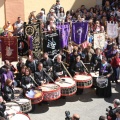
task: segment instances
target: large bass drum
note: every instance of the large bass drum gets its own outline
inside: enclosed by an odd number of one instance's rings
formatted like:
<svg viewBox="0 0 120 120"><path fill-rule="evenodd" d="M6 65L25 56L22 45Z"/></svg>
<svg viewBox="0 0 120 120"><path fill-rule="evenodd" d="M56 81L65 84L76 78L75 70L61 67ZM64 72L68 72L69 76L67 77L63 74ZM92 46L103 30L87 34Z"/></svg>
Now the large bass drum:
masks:
<svg viewBox="0 0 120 120"><path fill-rule="evenodd" d="M46 101L52 101L60 98L61 96L61 89L59 85L55 84L45 84L41 86L40 85L39 89L42 89L44 95L43 100Z"/></svg>
<svg viewBox="0 0 120 120"><path fill-rule="evenodd" d="M31 90L26 92L25 96L29 99L30 99L32 104L37 104L41 102L42 102L43 98L43 92L42 92L39 90L35 90L31 89Z"/></svg>
<svg viewBox="0 0 120 120"><path fill-rule="evenodd" d="M69 77L62 77L60 81L59 81L54 82L59 85L61 88L61 95L64 96L70 96L76 93L77 89L76 82Z"/></svg>
<svg viewBox="0 0 120 120"><path fill-rule="evenodd" d="M9 116L9 120L30 120L30 117L28 115L21 113L17 113L17 114Z"/></svg>
<svg viewBox="0 0 120 120"><path fill-rule="evenodd" d="M108 78L107 78L103 76L99 76L96 80L97 86L100 88L104 88L108 86Z"/></svg>
<svg viewBox="0 0 120 120"><path fill-rule="evenodd" d="M91 75L89 74L85 75L87 74L82 74L78 75L75 75L73 79L75 80L77 84L77 88L82 88L80 89L89 88L91 87L93 83Z"/></svg>

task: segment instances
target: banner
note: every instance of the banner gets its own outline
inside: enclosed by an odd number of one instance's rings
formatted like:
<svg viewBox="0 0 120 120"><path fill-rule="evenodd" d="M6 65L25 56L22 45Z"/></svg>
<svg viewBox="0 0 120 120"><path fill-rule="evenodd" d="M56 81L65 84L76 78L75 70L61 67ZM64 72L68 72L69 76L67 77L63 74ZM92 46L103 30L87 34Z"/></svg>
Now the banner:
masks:
<svg viewBox="0 0 120 120"><path fill-rule="evenodd" d="M118 36L118 23L115 23L107 22L107 31L108 37L113 38L119 37Z"/></svg>
<svg viewBox="0 0 120 120"><path fill-rule="evenodd" d="M42 45L40 31L40 21L38 21L34 24L28 24L24 23L24 34L26 38L28 38L30 50L32 50L34 55L34 57L36 57L38 59L41 57Z"/></svg>
<svg viewBox="0 0 120 120"><path fill-rule="evenodd" d="M60 46L62 48L69 46L68 45L69 38L70 34L70 23L66 23L62 24L58 24L57 27L57 28L59 32Z"/></svg>
<svg viewBox="0 0 120 120"><path fill-rule="evenodd" d="M72 23L72 39L75 43L80 44L84 42L86 39L87 41L88 29L88 22L74 22L76 23Z"/></svg>
<svg viewBox="0 0 120 120"><path fill-rule="evenodd" d="M11 61L9 62L17 61L18 59L18 48L17 37L8 37L10 38L6 37L0 37L1 41L2 55L2 61L7 60Z"/></svg>
<svg viewBox="0 0 120 120"><path fill-rule="evenodd" d="M52 56L56 55L58 51L60 48L59 36L59 32L57 31L56 33L46 34L44 40L43 39L43 44L44 52L46 52L51 56Z"/></svg>
<svg viewBox="0 0 120 120"><path fill-rule="evenodd" d="M96 33L98 34L94 34L94 49L98 48L103 49L103 48L105 44L105 33Z"/></svg>

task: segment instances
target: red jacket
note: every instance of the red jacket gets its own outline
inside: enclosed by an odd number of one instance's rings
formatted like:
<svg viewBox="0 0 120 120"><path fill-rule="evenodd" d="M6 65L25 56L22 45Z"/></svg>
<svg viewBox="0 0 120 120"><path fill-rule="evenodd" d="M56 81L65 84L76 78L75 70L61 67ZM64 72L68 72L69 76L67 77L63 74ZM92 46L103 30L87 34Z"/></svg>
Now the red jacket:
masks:
<svg viewBox="0 0 120 120"><path fill-rule="evenodd" d="M111 62L112 67L119 67L120 63L120 58L118 58L114 57Z"/></svg>

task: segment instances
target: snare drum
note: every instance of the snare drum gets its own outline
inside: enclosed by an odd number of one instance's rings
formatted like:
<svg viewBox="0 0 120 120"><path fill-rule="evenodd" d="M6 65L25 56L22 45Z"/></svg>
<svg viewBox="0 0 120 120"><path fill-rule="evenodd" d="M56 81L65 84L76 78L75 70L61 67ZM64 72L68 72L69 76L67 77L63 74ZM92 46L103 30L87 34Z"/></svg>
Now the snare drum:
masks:
<svg viewBox="0 0 120 120"><path fill-rule="evenodd" d="M15 87L14 90L14 96L16 97L20 97L24 95L22 95L23 93L23 89L18 87Z"/></svg>
<svg viewBox="0 0 120 120"><path fill-rule="evenodd" d="M100 88L104 88L108 86L108 78L104 77L105 76L101 76L97 78L96 81L98 87Z"/></svg>
<svg viewBox="0 0 120 120"><path fill-rule="evenodd" d="M20 103L14 102L8 102L6 103L6 107L5 114L6 114L10 115L15 114L19 112L21 112L21 108L19 104Z"/></svg>
<svg viewBox="0 0 120 120"><path fill-rule="evenodd" d="M22 112L26 113L31 111L32 109L31 100L23 98L21 99L20 99L17 101L15 102L18 102L20 104Z"/></svg>
<svg viewBox="0 0 120 120"><path fill-rule="evenodd" d="M61 87L61 96L70 96L76 93L77 89L76 82L69 77L62 77L60 81L54 82L57 84Z"/></svg>
<svg viewBox="0 0 120 120"><path fill-rule="evenodd" d="M16 114L11 116L9 116L9 120L30 120L29 116L25 114L19 113Z"/></svg>
<svg viewBox="0 0 120 120"><path fill-rule="evenodd" d="M77 88L83 88L81 89L86 88L90 88L91 87L93 83L92 78L90 74L87 75L83 74L79 74L81 75L76 75L74 76L74 80L75 80L77 84Z"/></svg>
<svg viewBox="0 0 120 120"><path fill-rule="evenodd" d="M42 92L38 90L34 90L30 89L32 90L26 92L25 96L29 99L30 99L32 104L37 104L41 102L42 102L43 98L43 92Z"/></svg>
<svg viewBox="0 0 120 120"><path fill-rule="evenodd" d="M42 89L44 96L43 100L46 101L52 101L60 98L61 96L61 89L59 85L55 84L45 84L41 86L38 88Z"/></svg>

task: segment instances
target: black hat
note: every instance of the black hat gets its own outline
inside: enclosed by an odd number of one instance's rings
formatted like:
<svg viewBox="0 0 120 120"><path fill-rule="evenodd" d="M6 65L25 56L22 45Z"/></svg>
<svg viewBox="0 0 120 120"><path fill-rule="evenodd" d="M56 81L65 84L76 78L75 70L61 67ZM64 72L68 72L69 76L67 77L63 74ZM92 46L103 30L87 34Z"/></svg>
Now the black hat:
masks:
<svg viewBox="0 0 120 120"><path fill-rule="evenodd" d="M56 0L56 2L60 2L60 0Z"/></svg>

